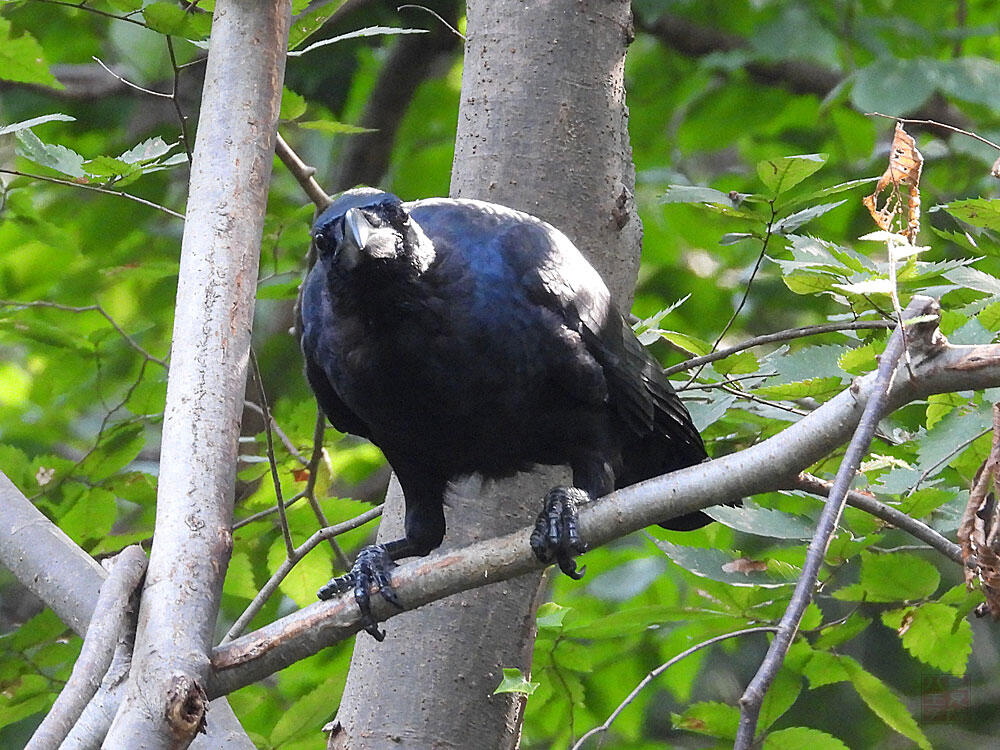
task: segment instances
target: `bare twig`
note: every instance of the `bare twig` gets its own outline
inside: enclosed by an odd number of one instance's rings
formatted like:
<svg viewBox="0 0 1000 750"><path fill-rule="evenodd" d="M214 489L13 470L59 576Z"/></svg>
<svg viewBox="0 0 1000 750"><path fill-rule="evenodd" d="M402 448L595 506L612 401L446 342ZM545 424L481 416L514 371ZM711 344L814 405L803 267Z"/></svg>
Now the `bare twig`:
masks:
<svg viewBox="0 0 1000 750"><path fill-rule="evenodd" d="M166 34L165 40L173 72L173 84L170 98L178 117L179 125L181 132L181 137L187 156L189 164L193 161L193 153L187 126L187 117L184 113L181 107L179 97L179 83L181 66L178 65L176 57L172 37Z"/></svg>
<svg viewBox="0 0 1000 750"><path fill-rule="evenodd" d="M313 452L308 465L309 474L304 492L322 528L330 525L316 497L315 487L320 463L323 459L324 448L323 444L326 426L326 418L322 410L318 408L313 437ZM351 569L351 563L336 540L334 534L327 537L333 553L343 570Z"/></svg>
<svg viewBox="0 0 1000 750"><path fill-rule="evenodd" d="M254 349L250 346L250 360L260 399L260 404L264 417L267 456L276 498L275 506L279 515L281 531L285 542L287 555L291 557L295 550L286 516L283 495L275 457L271 427L272 419L257 358Z"/></svg>
<svg viewBox="0 0 1000 750"><path fill-rule="evenodd" d="M955 126L929 119L925 119L903 118L884 114L877 112L867 112L865 116L874 116L886 118L902 123L928 125L941 128L947 130L972 138L992 147L997 150L1000 150L1000 144L995 143L975 133Z"/></svg>
<svg viewBox="0 0 1000 750"><path fill-rule="evenodd" d="M384 506L379 505L347 521L317 531L298 547L292 550L286 559L263 587L230 629L219 644L226 644L241 634L292 569L305 555L324 540L332 540L336 536L359 527L381 515Z"/></svg>
<svg viewBox="0 0 1000 750"><path fill-rule="evenodd" d="M272 413L271 418L271 427L290 455L291 455L304 466L308 466L309 460L305 458L277 422ZM249 400L244 400L244 406L259 414L263 417L264 411L261 406Z"/></svg>
<svg viewBox="0 0 1000 750"><path fill-rule="evenodd" d="M160 92L143 87L128 80L117 73L96 56L91 56L91 59L95 61L101 68L124 85L133 89L149 95L163 98L170 99L171 95L167 93Z"/></svg>
<svg viewBox="0 0 1000 750"><path fill-rule="evenodd" d="M774 632L777 628L773 626L758 626L739 630L713 637L688 648L654 669L647 674L626 698L622 701L605 722L582 735L572 747L571 750L580 750L586 740L597 734L607 731L612 723L647 685L676 663L699 650L731 638L761 632Z"/></svg>
<svg viewBox="0 0 1000 750"><path fill-rule="evenodd" d="M943 457L924 470L911 488L907 491L906 496L908 497L918 490L923 481L940 467L948 463L956 456L961 453L974 443L974 442L990 432L993 428L988 428L980 432L963 441L950 451Z"/></svg>
<svg viewBox="0 0 1000 750"><path fill-rule="evenodd" d="M963 564L960 547L923 522L879 501L867 494L854 490L847 492L847 504L864 511L924 542L958 564ZM800 490L817 496L830 497L831 483L808 474L801 474L790 488Z"/></svg>
<svg viewBox="0 0 1000 750"><path fill-rule="evenodd" d="M72 306L43 300L29 301L7 300L0 299L0 307L37 308L48 308L73 313L96 312L103 316L121 337L135 350L143 356L146 360L151 361L163 367L167 366L166 361L151 354L139 344L98 304L83 306Z"/></svg>
<svg viewBox="0 0 1000 750"><path fill-rule="evenodd" d="M321 187L314 177L316 169L305 164L279 133L276 138L275 152L279 159L296 179L307 195L317 207L320 212L331 203L331 198Z"/></svg>
<svg viewBox="0 0 1000 750"><path fill-rule="evenodd" d="M895 325L894 321L882 320L874 321L856 321L800 327L758 336L728 348L716 350L709 354L692 358L666 368L663 373L668 376L682 371L720 360L739 352L762 345L839 331L873 329L888 329Z"/></svg>
<svg viewBox="0 0 1000 750"><path fill-rule="evenodd" d="M85 183L51 177L4 168L0 168L0 173L24 177L31 179L83 189L124 198L158 210L176 218L185 219L184 215L166 207L131 194Z"/></svg>
<svg viewBox="0 0 1000 750"><path fill-rule="evenodd" d="M447 21L438 13L432 9L418 4L405 4L397 7L397 12L406 9L415 9L423 11L431 15L435 18L452 33L459 38L465 41L466 37Z"/></svg>
<svg viewBox="0 0 1000 750"><path fill-rule="evenodd" d="M145 572L147 561L145 553L136 545L125 549L116 559L108 577L102 585L80 654L73 667L71 675L52 707L26 746L26 750L42 750L59 747L97 690L111 662L116 644L125 631L128 619L136 613L129 603Z"/></svg>
<svg viewBox="0 0 1000 750"><path fill-rule="evenodd" d="M804 565L789 604L779 624L778 630L759 669L740 699L741 715L734 750L749 750L753 743L760 711L766 693L783 662L812 596L826 553L839 521L851 483L874 435L878 422L888 405L889 394L904 345L902 321L891 336L881 357L874 385L839 469L808 549ZM907 308L906 318L918 317L926 306L926 299L915 297Z"/></svg>

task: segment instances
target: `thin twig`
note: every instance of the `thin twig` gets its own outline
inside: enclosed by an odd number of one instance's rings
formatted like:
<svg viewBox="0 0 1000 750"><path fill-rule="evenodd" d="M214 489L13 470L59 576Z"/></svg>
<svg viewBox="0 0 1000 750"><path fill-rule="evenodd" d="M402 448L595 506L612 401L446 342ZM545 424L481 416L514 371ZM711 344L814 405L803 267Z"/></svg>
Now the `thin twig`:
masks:
<svg viewBox="0 0 1000 750"><path fill-rule="evenodd" d="M105 318L116 331L129 345L146 359L166 368L166 361L151 354L137 342L98 304L83 306L73 306L47 301L28 301L6 300L0 299L0 307L41 308L49 308L72 313L97 312Z"/></svg>
<svg viewBox="0 0 1000 750"><path fill-rule="evenodd" d="M336 536L359 527L380 516L384 505L379 505L347 521L317 531L298 547L293 549L285 560L233 625L221 641L220 645L227 643L241 634L292 569L305 555L325 539L332 539Z"/></svg>
<svg viewBox="0 0 1000 750"><path fill-rule="evenodd" d="M3 168L0 168L0 173L13 175L92 191L124 198L158 210L183 221L184 215L157 203L147 200L126 192L113 190L102 187L79 182Z"/></svg>
<svg viewBox="0 0 1000 750"><path fill-rule="evenodd" d="M397 7L397 12L398 12L404 9L417 9L427 12L435 18L451 32L465 42L466 37L453 26L446 21L440 14L429 8L421 5L413 4L405 4Z"/></svg>
<svg viewBox="0 0 1000 750"><path fill-rule="evenodd" d="M77 10L84 10L101 16L134 24L145 28L149 28L146 23L142 22L130 17L130 15L117 15L88 5L84 2L65 2L61 0L34 0L37 2L61 6Z"/></svg>
<svg viewBox="0 0 1000 750"><path fill-rule="evenodd" d="M972 138L992 147L1000 151L1000 145L989 140L973 132L962 129L955 126L929 119L921 119L903 118L884 114L877 112L864 113L867 116L874 116L881 117L908 124L915 124L930 125L954 132Z"/></svg>
<svg viewBox="0 0 1000 750"><path fill-rule="evenodd" d="M934 549L961 565L962 560L960 547L923 522L879 501L873 497L860 491L852 490L847 493L847 504L864 511L924 542ZM832 484L809 474L801 474L789 489L794 489L823 497L829 497Z"/></svg>
<svg viewBox="0 0 1000 750"><path fill-rule="evenodd" d="M304 457L277 422L272 413L271 418L271 428L278 436L287 451L291 455L304 466L308 466L309 460ZM264 411L261 406L249 400L244 399L244 406L256 412L263 417Z"/></svg>
<svg viewBox="0 0 1000 750"><path fill-rule="evenodd" d="M181 139L183 143L189 164L193 161L193 153L187 126L187 117L184 113L181 107L178 95L180 74L181 67L178 65L171 35L166 35L165 40L173 71L173 84L170 98L178 117L181 134Z"/></svg>
<svg viewBox="0 0 1000 750"><path fill-rule="evenodd" d="M773 199L770 203L771 214L766 227L762 246L744 290L743 296L726 325L713 344L711 351L715 351L739 315L746 303L753 283L765 256L777 214ZM689 383L693 382L700 374L704 364L690 378Z"/></svg>
<svg viewBox="0 0 1000 750"><path fill-rule="evenodd" d="M689 359L664 369L664 375L668 376L706 364L720 360L739 352L765 344L787 341L810 336L849 330L882 329L892 328L896 323L886 320L857 321L800 327L758 336L731 347L714 351L709 354Z"/></svg>
<svg viewBox="0 0 1000 750"><path fill-rule="evenodd" d="M314 177L316 169L305 164L301 159L292 149L279 133L276 138L275 152L278 158L295 178L308 196L317 207L321 211L331 204L331 198L321 187Z"/></svg>
<svg viewBox="0 0 1000 750"><path fill-rule="evenodd" d="M716 636L690 647L654 669L647 674L626 698L622 701L605 722L583 734L570 750L580 750L587 739L599 733L607 731L612 723L647 685L672 666L686 657L704 648L734 637L761 632L775 632L777 628L773 626L759 626L739 630Z"/></svg>
<svg viewBox="0 0 1000 750"><path fill-rule="evenodd" d="M173 97L169 94L145 88L128 80L117 73L96 56L90 57L102 68L113 77L126 86L146 94L154 96L169 99Z"/></svg>
<svg viewBox="0 0 1000 750"><path fill-rule="evenodd" d="M271 416L257 358L253 347L250 346L250 359L258 389L260 404L264 414L266 446L269 466L276 496L276 507L278 512L282 534L285 542L287 555L291 557L294 553L295 548L292 539L287 519L274 450L271 426Z"/></svg>
<svg viewBox="0 0 1000 750"><path fill-rule="evenodd" d="M317 416L314 428L313 441L313 452L308 465L309 474L304 492L314 512L322 527L330 526L320 506L316 497L315 488L320 463L323 459L324 448L323 444L326 426L326 418L321 409L317 409ZM343 570L350 570L352 564L334 537L330 535L329 543L333 553Z"/></svg>
<svg viewBox="0 0 1000 750"><path fill-rule="evenodd" d="M782 618L775 636L759 669L740 699L741 714L734 750L749 750L753 744L760 712L765 695L783 662L812 596L828 547L839 522L851 483L874 435L880 418L886 407L889 392L903 349L902 324L891 336L881 357L875 383L839 469L808 549L804 565L793 594ZM906 318L918 315L917 308L923 309L925 302L916 297L907 308Z"/></svg>
<svg viewBox="0 0 1000 750"><path fill-rule="evenodd" d="M941 459L937 461L921 473L914 485L907 491L906 497L911 496L919 487L928 476L941 466L949 463L952 459L970 446L977 440L990 432L994 428L990 427L972 436L958 445Z"/></svg>

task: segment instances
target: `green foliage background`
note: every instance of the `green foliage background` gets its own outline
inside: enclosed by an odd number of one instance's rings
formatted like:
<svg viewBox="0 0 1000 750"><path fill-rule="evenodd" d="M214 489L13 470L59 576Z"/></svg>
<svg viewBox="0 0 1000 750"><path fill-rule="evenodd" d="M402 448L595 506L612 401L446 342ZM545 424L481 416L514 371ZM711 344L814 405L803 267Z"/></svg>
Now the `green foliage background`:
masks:
<svg viewBox="0 0 1000 750"><path fill-rule="evenodd" d="M993 3L675 2L635 2L637 36L626 67L639 204L645 231L643 265L633 311L665 365L711 350L762 333L832 320L875 319L890 308L885 245L856 239L874 229L859 199L885 167L892 122L862 114L935 111L994 141L1000 140L1000 42ZM166 2L95 0L82 9L39 0L20 0L0 5L0 168L75 183L61 184L5 173L0 214L0 469L88 553L107 555L152 533L158 443L182 222L149 204L83 189L82 184L126 192L179 213L184 209L188 162L173 102L118 85L81 97L57 82L74 70L95 70L93 55L144 88L170 92L177 69L189 136L196 127L196 87L209 17ZM821 590L761 717L766 749L990 745L998 726L992 683L998 652L994 627L966 616L979 600L965 593L958 566L850 508L828 556ZM709 637L778 620L821 503L798 492L754 497L744 512L719 512L720 523L690 535L651 530L587 554L585 581L553 580L554 603L543 608L531 680L512 675L504 688L529 692L524 747L563 747L606 718L650 669ZM990 343L1000 326L996 183L988 174L997 152L974 139L913 127L924 156L922 253L898 267L900 296L925 291L943 299L942 329L956 343ZM862 330L749 350L677 379L714 455L732 452L775 433L873 367L886 332ZM952 535L972 477L986 453L993 393L948 395L910 406L885 421L859 483L886 501ZM764 653L765 635L727 640L682 660L642 691L610 728L609 748L725 747L735 733L738 696ZM297 451L309 455L316 414L289 329L313 212L295 181L276 163L267 217L254 341L274 417ZM397 36L377 35L338 42L289 60L281 132L327 183L336 168ZM22 744L66 679L80 645L50 612L40 610L7 579L0 614L0 747ZM351 652L343 643L230 697L239 717L260 747L321 748L319 728L334 714ZM447 194L462 65L456 55L438 62L402 117L383 186L406 198ZM374 448L328 432L317 496L331 523L357 515L386 471ZM225 593L221 635L283 559L284 546L273 515L240 527ZM248 411L237 516L244 519L275 504L275 489L267 479L261 425ZM310 601L337 566L332 550L320 546L299 566L255 620L257 625ZM371 26L430 27L429 16L397 14L375 4L337 21L308 42ZM695 56L661 30L680 21L730 35L742 43ZM839 84L810 94L760 70L828 72ZM286 499L304 488L300 460L279 443L279 472ZM316 515L303 501L288 512L299 542L318 526ZM335 2L303 16L292 34L297 41L337 7ZM762 563L757 573L720 573L722 564L743 557ZM349 555L373 533L370 525L338 540ZM833 455L813 472L831 477L839 458ZM937 694L970 705L933 708Z"/></svg>

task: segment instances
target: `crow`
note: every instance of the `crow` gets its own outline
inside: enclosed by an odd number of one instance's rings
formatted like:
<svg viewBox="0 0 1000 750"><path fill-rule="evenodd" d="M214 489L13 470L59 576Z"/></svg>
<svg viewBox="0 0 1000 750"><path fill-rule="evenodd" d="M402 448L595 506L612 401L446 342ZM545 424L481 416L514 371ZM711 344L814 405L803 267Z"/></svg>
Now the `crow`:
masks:
<svg viewBox="0 0 1000 750"><path fill-rule="evenodd" d="M705 446L681 400L611 301L605 282L564 234L538 218L510 208L476 200L432 198L405 203L390 193L359 187L343 193L317 219L311 232L318 256L304 284L301 301L301 339L306 377L323 412L337 430L367 438L380 448L399 479L405 499L405 538L363 548L349 574L334 579L317 594L323 600L352 587L367 631L380 640L384 636L371 615L369 593L373 586L389 602L398 603L390 584L390 572L400 558L426 555L441 544L445 530L444 495L450 481L470 474L497 479L540 465L569 465L574 486L553 488L547 495L530 542L537 557L578 579L574 556L586 550L576 530L576 507L613 490L706 460ZM711 519L698 511L663 522L667 528L686 530L706 525Z"/></svg>

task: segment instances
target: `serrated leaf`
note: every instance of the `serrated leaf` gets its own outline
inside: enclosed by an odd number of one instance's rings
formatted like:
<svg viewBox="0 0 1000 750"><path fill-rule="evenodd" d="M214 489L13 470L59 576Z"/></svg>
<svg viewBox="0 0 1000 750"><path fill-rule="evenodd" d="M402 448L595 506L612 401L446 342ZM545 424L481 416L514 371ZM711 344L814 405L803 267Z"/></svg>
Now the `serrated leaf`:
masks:
<svg viewBox="0 0 1000 750"><path fill-rule="evenodd" d="M118 159L127 164L144 164L155 160L169 153L177 144L167 144L160 136L155 136L139 143L135 146L119 155Z"/></svg>
<svg viewBox="0 0 1000 750"><path fill-rule="evenodd" d="M933 564L909 552L897 552L882 554L861 552L861 574L859 583L844 587L834 592L834 597L843 600L878 602L893 602L923 599L933 594L940 582L940 574Z"/></svg>
<svg viewBox="0 0 1000 750"><path fill-rule="evenodd" d="M87 174L94 177L106 179L113 178L124 178L139 171L139 167L109 156L102 155L84 163L84 168Z"/></svg>
<svg viewBox="0 0 1000 750"><path fill-rule="evenodd" d="M0 16L0 79L21 83L36 84L62 90L63 86L50 71L41 44L29 33L23 30L19 37L13 37L11 21Z"/></svg>
<svg viewBox="0 0 1000 750"><path fill-rule="evenodd" d="M772 228L773 231L780 234L791 234L808 222L825 214L842 205L846 202L842 200L834 203L821 204L809 207L796 212L778 221Z"/></svg>
<svg viewBox="0 0 1000 750"><path fill-rule="evenodd" d="M588 622L565 626L564 633L568 636L591 639L612 638L620 638L624 635L641 632L668 622L693 620L698 614L690 608L660 605L648 605L648 606L620 609L609 614Z"/></svg>
<svg viewBox="0 0 1000 750"><path fill-rule="evenodd" d="M106 490L95 487L84 492L81 496L59 519L59 525L73 540L82 545L105 536L109 533L116 519L117 511L114 495Z"/></svg>
<svg viewBox="0 0 1000 750"><path fill-rule="evenodd" d="M942 274L946 279L960 286L994 295L1000 294L1000 279L977 269L969 267L961 267Z"/></svg>
<svg viewBox="0 0 1000 750"><path fill-rule="evenodd" d="M757 172L762 181L774 195L779 195L793 187L820 169L828 158L828 154L816 153L762 161L757 164Z"/></svg>
<svg viewBox="0 0 1000 750"><path fill-rule="evenodd" d="M764 386L754 389L753 394L768 399L778 399L782 400L803 398L807 397L820 398L840 391L842 387L840 378L830 377L819 377L800 381L768 386Z"/></svg>
<svg viewBox="0 0 1000 750"><path fill-rule="evenodd" d="M878 294L891 295L895 289L889 279L873 278L858 282L845 284L837 283L834 287L851 294L862 295L871 295Z"/></svg>
<svg viewBox="0 0 1000 750"><path fill-rule="evenodd" d="M129 464L138 455L145 443L144 424L139 421L118 423L104 432L98 445L82 462L80 468L92 481L100 481L109 477Z"/></svg>
<svg viewBox="0 0 1000 750"><path fill-rule="evenodd" d="M77 336L60 327L52 325L28 315L12 318L0 317L0 331L5 330L16 336L26 338L43 345L70 350L82 355L92 355L93 347L87 344Z"/></svg>
<svg viewBox="0 0 1000 750"><path fill-rule="evenodd" d="M926 664L959 677L964 675L972 647L972 631L969 622L960 616L955 608L938 602L929 602L918 607L894 610L883 613L882 620L886 626L895 629L900 636L904 647L913 656Z"/></svg>
<svg viewBox="0 0 1000 750"><path fill-rule="evenodd" d="M952 201L944 206L947 211L958 218L975 226L1000 231L1000 200L994 199L978 198Z"/></svg>
<svg viewBox="0 0 1000 750"><path fill-rule="evenodd" d="M838 359L838 366L846 372L852 375L857 375L874 370L877 365L877 357L885 348L885 340L873 340L861 346L845 351Z"/></svg>
<svg viewBox="0 0 1000 750"><path fill-rule="evenodd" d="M18 153L25 158L38 164L75 178L84 178L83 166L84 159L81 155L64 146L44 143L30 130L20 130L15 133L19 144Z"/></svg>
<svg viewBox="0 0 1000 750"><path fill-rule="evenodd" d="M680 714L671 714L671 722L675 728L730 740L735 738L739 720L739 712L736 707L720 702L710 702L706 701L693 704Z"/></svg>
<svg viewBox="0 0 1000 750"><path fill-rule="evenodd" d="M518 693L526 695L532 695L538 687L540 683L528 681L522 674L520 669L516 668L505 668L503 670L503 678L498 687L494 690L494 694L505 693Z"/></svg>
<svg viewBox="0 0 1000 750"><path fill-rule="evenodd" d="M793 584L794 580L780 579L771 574L770 570L764 571L751 570L747 572L737 572L733 567L734 562L744 558L738 558L723 550L691 547L676 545L664 540L654 540L655 544L676 564L697 576L737 586L751 586L776 587Z"/></svg>
<svg viewBox="0 0 1000 750"><path fill-rule="evenodd" d="M338 699L343 689L342 677L335 675L304 694L298 695L280 714L269 737L268 746L276 748L296 746L301 747L296 741L301 742L302 737L311 737L316 730L330 715L330 703Z"/></svg>
<svg viewBox="0 0 1000 750"><path fill-rule="evenodd" d="M813 526L808 520L781 511L760 507L747 502L743 507L715 506L703 510L707 515L729 527L743 532L761 536L783 539L811 539L814 531Z"/></svg>
<svg viewBox="0 0 1000 750"><path fill-rule="evenodd" d="M330 555L326 546L322 546L313 550L297 563L279 585L280 590L300 607L316 602L316 591L329 580L331 572ZM283 538L279 535L272 543L267 554L268 570L275 570L287 559L287 552Z"/></svg>
<svg viewBox="0 0 1000 750"><path fill-rule="evenodd" d="M803 727L792 727L770 733L765 739L763 745L763 750L801 750L805 748L812 750L849 750L848 746L836 737L819 730Z"/></svg>
<svg viewBox="0 0 1000 750"><path fill-rule="evenodd" d="M76 121L74 117L60 113L52 113L54 114L43 115L8 125L0 128L0 135L3 135L21 130L29 129L34 126L52 121Z"/></svg>
<svg viewBox="0 0 1000 750"><path fill-rule="evenodd" d="M333 120L321 120L317 121L301 121L296 124L300 127L313 130L329 134L355 134L373 132L377 132L373 129L349 124Z"/></svg>
<svg viewBox="0 0 1000 750"><path fill-rule="evenodd" d="M850 681L861 698L876 715L891 728L915 742L923 750L931 750L931 745L902 701L879 679L865 670L855 661L849 657L841 656L840 661L848 673Z"/></svg>
<svg viewBox="0 0 1000 750"><path fill-rule="evenodd" d="M801 691L802 681L801 676L792 672L785 667L779 671L765 696L758 722L759 731L764 731L782 716L794 703Z"/></svg>

